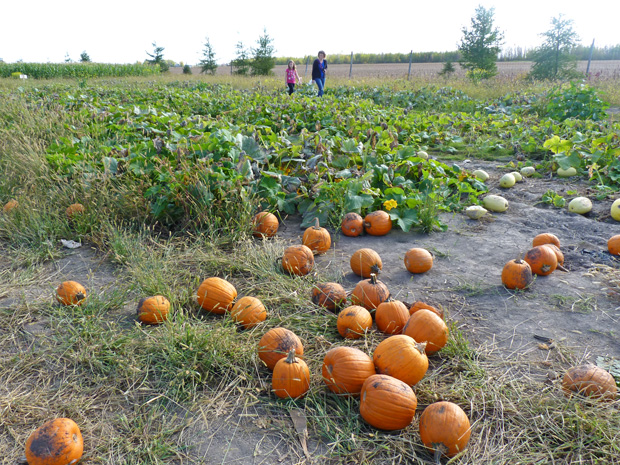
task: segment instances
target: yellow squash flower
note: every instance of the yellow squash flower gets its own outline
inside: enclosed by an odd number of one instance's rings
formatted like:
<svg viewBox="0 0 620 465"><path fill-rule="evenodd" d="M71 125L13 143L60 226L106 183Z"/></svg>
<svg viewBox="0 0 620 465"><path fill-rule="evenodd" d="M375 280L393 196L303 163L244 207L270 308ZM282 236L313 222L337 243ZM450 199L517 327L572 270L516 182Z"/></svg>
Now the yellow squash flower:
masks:
<svg viewBox="0 0 620 465"><path fill-rule="evenodd" d="M397 201L393 199L391 199L384 202L383 205L385 209L385 210L389 211L392 209L397 207L398 205Z"/></svg>

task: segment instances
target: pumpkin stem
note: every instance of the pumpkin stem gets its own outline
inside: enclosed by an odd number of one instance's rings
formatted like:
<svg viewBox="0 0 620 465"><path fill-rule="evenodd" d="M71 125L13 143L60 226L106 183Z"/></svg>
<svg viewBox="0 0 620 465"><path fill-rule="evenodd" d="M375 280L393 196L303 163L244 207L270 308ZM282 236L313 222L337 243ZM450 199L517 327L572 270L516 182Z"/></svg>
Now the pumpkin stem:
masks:
<svg viewBox="0 0 620 465"><path fill-rule="evenodd" d="M315 220L314 229L318 229L317 230L321 228L320 225L319 218L317 217L315 217Z"/></svg>
<svg viewBox="0 0 620 465"><path fill-rule="evenodd" d="M415 346L418 351L422 354L425 354L425 349L427 345L427 342L418 343L416 340L416 344Z"/></svg>
<svg viewBox="0 0 620 465"><path fill-rule="evenodd" d="M371 273L370 276L370 283L374 285L378 284L377 283L377 275L375 273Z"/></svg>
<svg viewBox="0 0 620 465"><path fill-rule="evenodd" d="M436 465L440 465L441 463L441 458L444 454L448 455L447 454L449 450L443 443L433 443L431 444L435 451L434 454L434 461Z"/></svg>
<svg viewBox="0 0 620 465"><path fill-rule="evenodd" d="M564 272L568 272L569 270L562 266L563 265L558 264L556 268L556 269Z"/></svg>
<svg viewBox="0 0 620 465"><path fill-rule="evenodd" d="M291 364L296 363L295 355L296 353L294 348L290 350L285 361L287 362L285 363Z"/></svg>

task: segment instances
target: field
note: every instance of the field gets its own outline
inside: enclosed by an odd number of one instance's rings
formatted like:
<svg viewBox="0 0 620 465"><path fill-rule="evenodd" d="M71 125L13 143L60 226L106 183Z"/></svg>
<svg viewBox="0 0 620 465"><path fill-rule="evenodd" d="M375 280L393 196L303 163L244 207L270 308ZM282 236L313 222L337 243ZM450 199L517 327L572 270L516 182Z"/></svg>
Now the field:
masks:
<svg viewBox="0 0 620 465"><path fill-rule="evenodd" d="M476 86L459 77L436 80L433 69L407 82L375 65L348 82L348 66L331 66L326 95L318 99L312 86L302 86L294 96L286 95L278 78L182 76L15 82L0 79L0 204L17 199L18 205L0 214L0 364L0 458L7 464L23 463L24 445L34 429L49 419L68 416L77 422L84 438L83 464L437 464L419 435L420 414L440 399L458 404L471 421L471 437L465 450L438 463L487 464L620 464L620 400L604 401L579 395L565 396L560 385L568 368L586 362L610 372L620 384L620 260L607 251L607 240L620 231L609 211L620 187L618 68L612 66L585 85L526 83L518 78L523 69ZM413 387L418 404L410 425L393 432L373 427L360 416L360 398L333 394L322 379L323 358L330 347L354 347L371 356L388 337L374 325L355 339L343 339L337 328L338 315L312 302L311 293L318 283L339 282L350 296L361 279L351 271L350 258L359 248L373 248L383 260L379 277L394 298L409 304L420 300L441 310L450 335L444 348L428 356L429 369ZM300 337L311 378L308 393L297 399L278 399L272 388L272 374L257 355L259 342L268 329L285 327ZM559 236L566 270L536 277L526 290L509 290L500 281L503 265L530 250L534 236L545 231ZM229 280L240 296L258 297L267 309L266 320L244 330L229 313L215 314L200 307L197 296L200 284L209 276ZM298 244L317 217L333 242L306 276L293 276L282 268L282 257L289 246ZM387 235L344 236L339 229L343 214L353 211L363 214L387 209L393 226ZM171 305L169 317L159 325L140 324L135 315L141 298L166 295ZM474 221L462 213L491 193L508 200L509 208ZM71 279L85 285L87 296L82 305L60 305L54 297L58 284ZM252 217L264 209L278 214L279 230L272 239L253 237ZM403 264L405 253L416 246L434 253L432 269L412 275ZM536 172L507 189L499 186L501 176L531 166ZM594 207L584 215L567 211L570 199L587 196ZM78 202L85 211L69 216L65 209ZM558 168L576 168L574 177L559 177ZM479 168L490 175L484 183L472 173Z"/></svg>

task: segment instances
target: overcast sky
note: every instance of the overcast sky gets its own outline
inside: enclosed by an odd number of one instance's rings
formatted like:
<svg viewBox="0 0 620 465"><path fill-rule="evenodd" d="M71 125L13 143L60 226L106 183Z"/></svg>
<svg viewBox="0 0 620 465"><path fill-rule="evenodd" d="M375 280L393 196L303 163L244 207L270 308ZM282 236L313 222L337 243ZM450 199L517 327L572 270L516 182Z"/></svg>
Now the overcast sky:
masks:
<svg viewBox="0 0 620 465"><path fill-rule="evenodd" d="M164 48L164 58L195 65L201 58L205 37L209 37L219 63L227 62L235 56L235 45L241 41L247 47L253 47L265 29L273 41L276 56L295 56L314 55L322 48L328 53L366 53L455 50L478 5L495 9L495 25L506 34L504 47L533 47L542 43L539 34L549 29L551 19L561 13L574 21L573 28L588 47L595 38L597 46L620 44L620 0L497 0L493 1L447 0L312 1L306 0L228 0L176 1L108 0L104 2L78 0L23 0L19 1L3 0L0 32L0 57L6 62L63 62L67 55L76 62L84 50L94 62L133 63L147 58L147 52L153 52L153 42Z"/></svg>

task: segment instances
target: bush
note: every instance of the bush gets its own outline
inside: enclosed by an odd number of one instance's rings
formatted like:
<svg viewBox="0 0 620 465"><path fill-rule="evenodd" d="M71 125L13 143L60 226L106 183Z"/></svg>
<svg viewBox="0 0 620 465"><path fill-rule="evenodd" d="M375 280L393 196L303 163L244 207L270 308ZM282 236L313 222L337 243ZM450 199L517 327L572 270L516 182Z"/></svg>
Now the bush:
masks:
<svg viewBox="0 0 620 465"><path fill-rule="evenodd" d="M192 74L192 71L190 66L186 64L186 65L183 66L183 74Z"/></svg>
<svg viewBox="0 0 620 465"><path fill-rule="evenodd" d="M569 118L583 119L589 119L596 121L604 119L608 116L605 111L610 105L599 98L595 89L583 83L578 84L571 81L569 88L565 85L554 87L550 92L544 102L544 107L538 110L543 116L547 116L557 121L563 121Z"/></svg>

